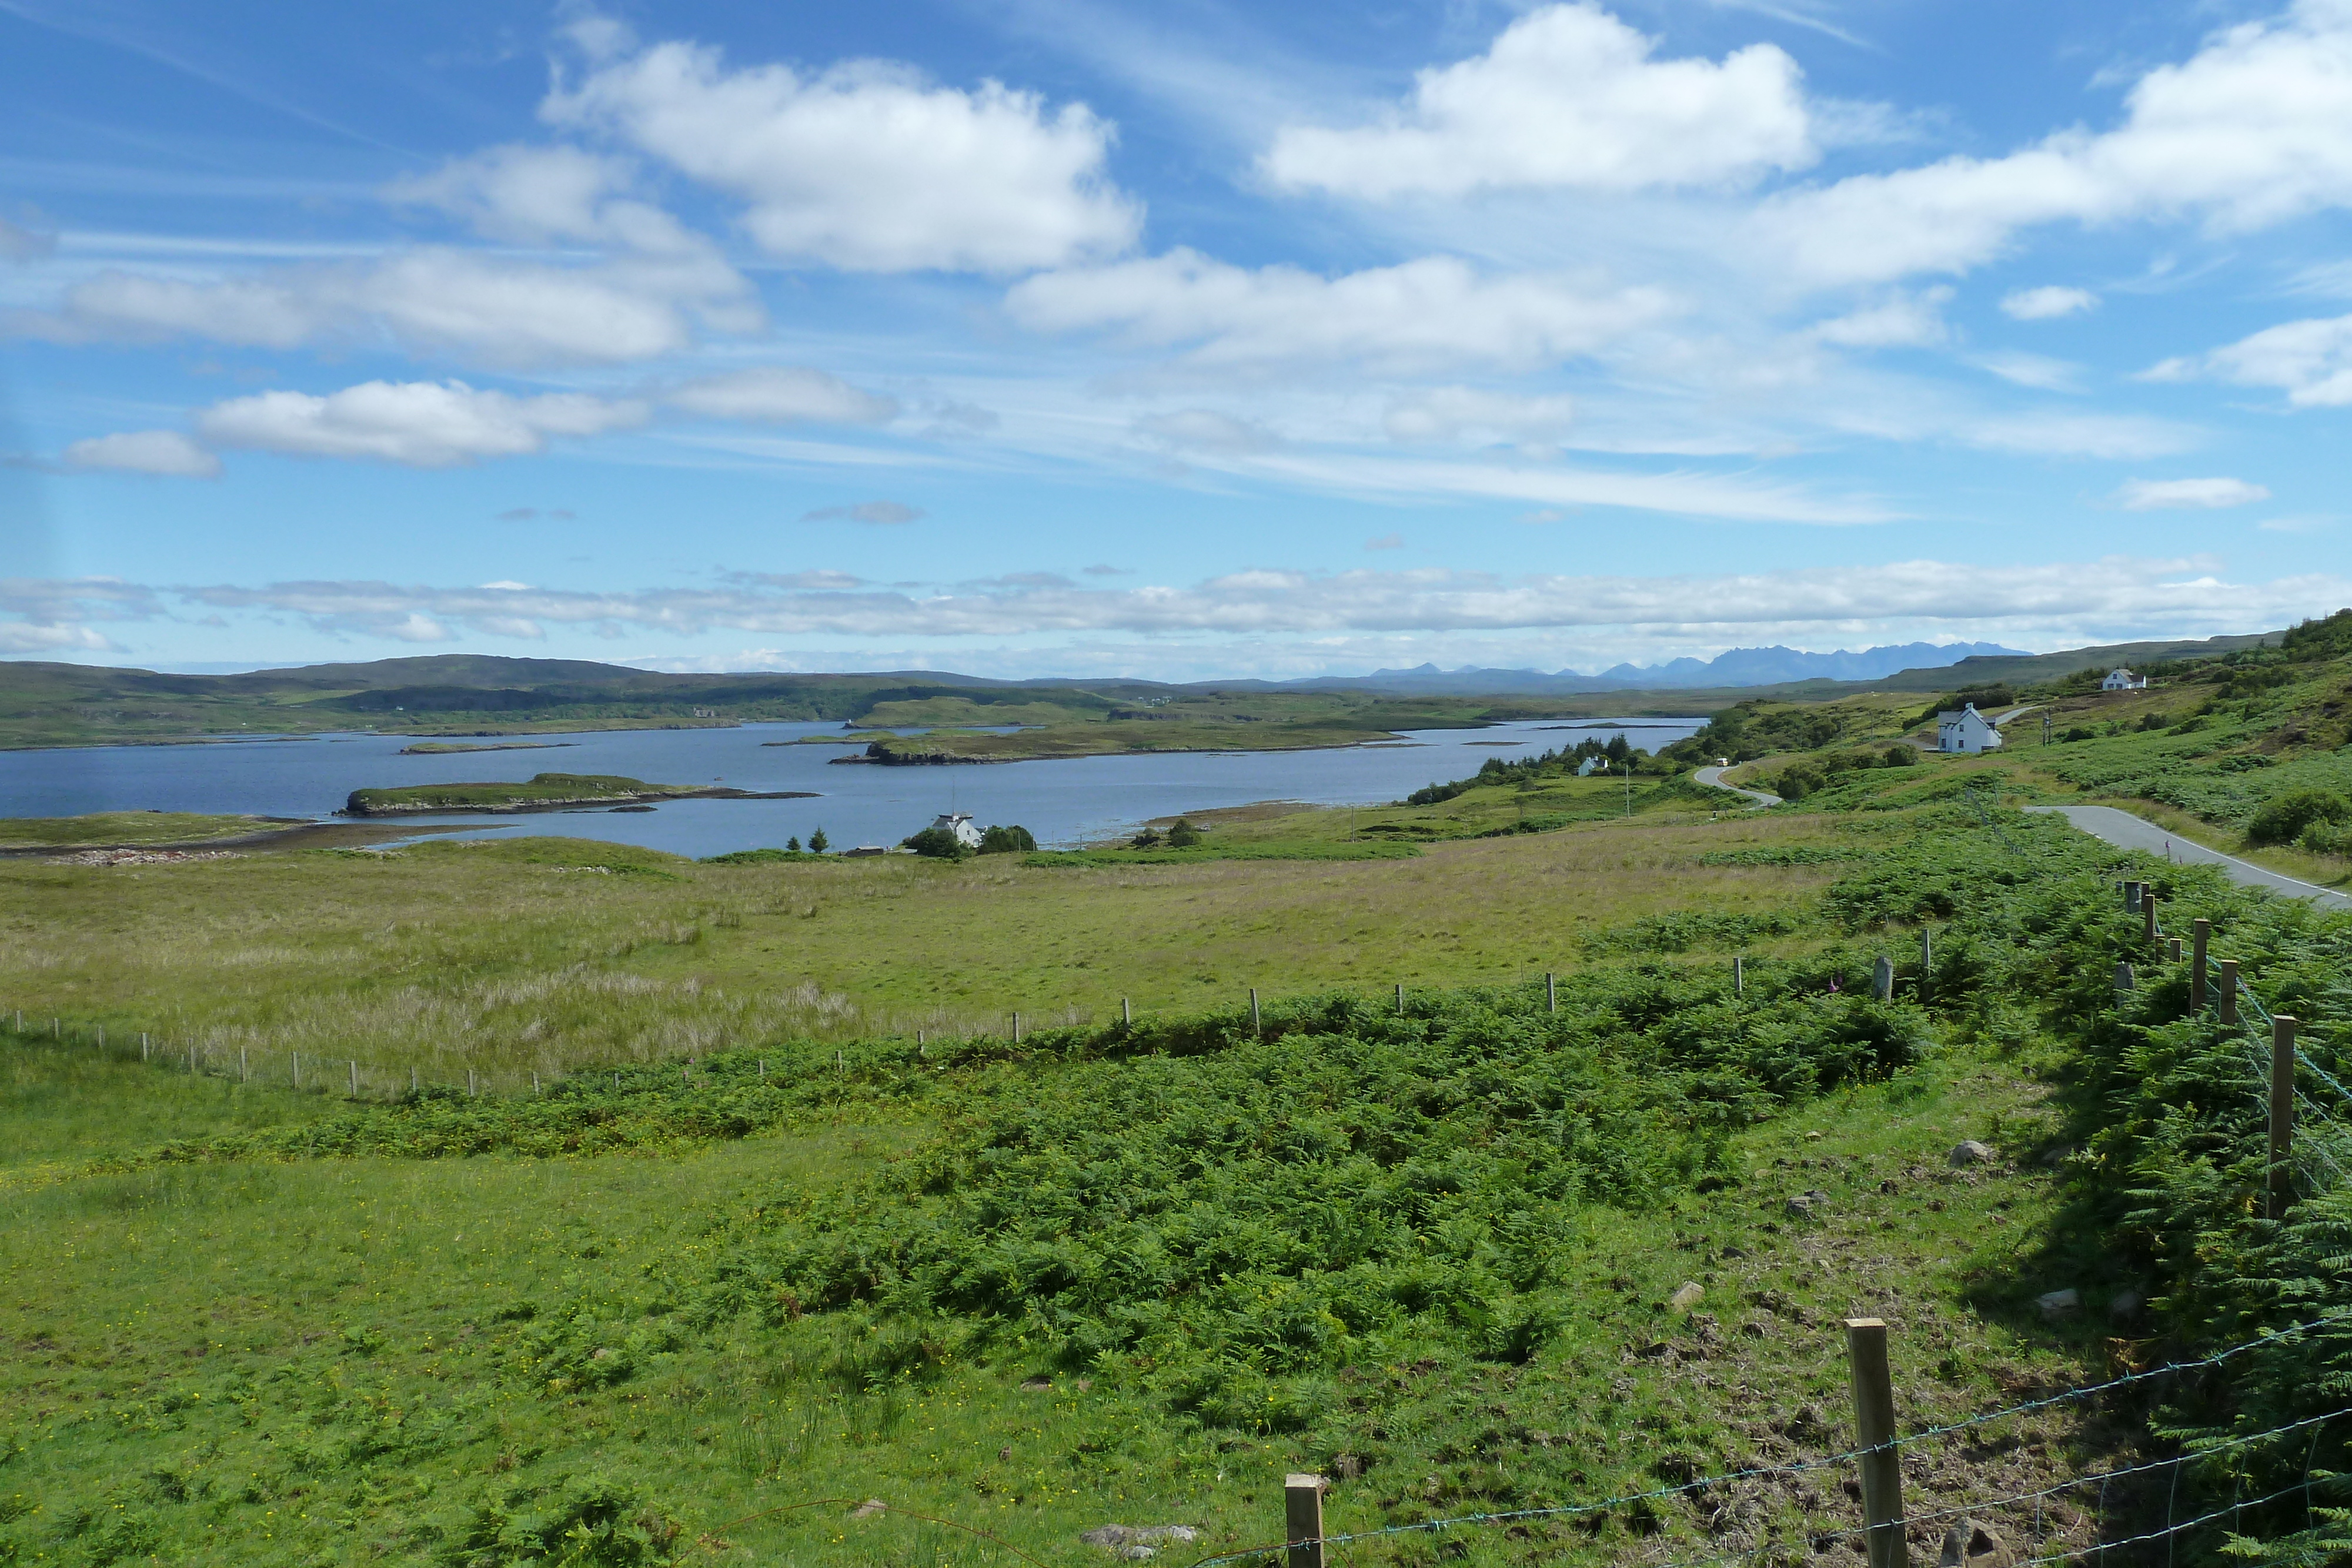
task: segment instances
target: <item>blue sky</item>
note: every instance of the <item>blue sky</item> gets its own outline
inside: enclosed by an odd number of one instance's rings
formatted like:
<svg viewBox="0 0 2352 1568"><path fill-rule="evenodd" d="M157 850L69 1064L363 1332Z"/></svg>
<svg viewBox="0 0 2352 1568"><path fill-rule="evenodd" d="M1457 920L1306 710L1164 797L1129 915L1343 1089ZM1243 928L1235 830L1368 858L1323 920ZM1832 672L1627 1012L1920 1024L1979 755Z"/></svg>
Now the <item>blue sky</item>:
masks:
<svg viewBox="0 0 2352 1568"><path fill-rule="evenodd" d="M994 0L994 4L346 6L0 1L0 654L192 668L459 651L593 658L680 669L954 668L990 674L1302 675L1422 663L1595 668L1775 642L1820 650L1927 638L2031 647L2264 629L2352 602L2344 442L2352 390L2352 0L2255 5L1685 3L1349 7Z"/></svg>

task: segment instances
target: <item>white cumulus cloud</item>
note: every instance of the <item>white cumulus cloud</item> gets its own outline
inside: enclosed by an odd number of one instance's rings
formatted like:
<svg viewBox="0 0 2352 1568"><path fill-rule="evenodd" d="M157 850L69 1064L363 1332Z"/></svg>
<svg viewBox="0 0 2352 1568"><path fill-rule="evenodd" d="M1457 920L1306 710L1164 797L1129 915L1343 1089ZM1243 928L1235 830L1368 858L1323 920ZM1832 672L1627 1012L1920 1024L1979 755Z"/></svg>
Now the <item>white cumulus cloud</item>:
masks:
<svg viewBox="0 0 2352 1568"><path fill-rule="evenodd" d="M2340 0L2299 0L2280 16L2222 29L2188 60L2150 70L2131 89L2123 123L2106 131L2068 129L2002 158L1952 157L1925 167L1860 176L1770 199L1759 216L1759 236L1803 278L1824 284L1880 280L1921 271L1960 272L2005 254L2022 227L2063 221L2104 224L2145 217L2194 217L2216 232L2243 232L2352 201L2352 6Z"/></svg>
<svg viewBox="0 0 2352 1568"><path fill-rule="evenodd" d="M1045 273L1022 281L1008 292L1005 308L1022 325L1045 331L1108 330L1138 346L1188 346L1184 363L1207 370L1257 370L1352 362L1402 372L1472 362L1528 370L1586 353L1671 313L1675 304L1662 289L1526 274L1487 277L1455 257L1436 256L1329 277L1285 265L1246 270L1182 248L1163 255L1097 267Z"/></svg>
<svg viewBox="0 0 2352 1568"><path fill-rule="evenodd" d="M1742 47L1718 63L1700 58L1655 59L1656 43L1594 4L1545 5L1513 22L1481 57L1419 72L1411 99L1372 125L1341 129L1294 125L1281 129L1261 162L1275 184L1377 200L1413 193L1454 196L1491 186L1605 190L1747 183L1772 171L1804 168L1817 158L1797 65L1770 44Z"/></svg>
<svg viewBox="0 0 2352 1568"><path fill-rule="evenodd" d="M2252 504L2268 499L2272 493L2266 486L2232 477L2204 477L2158 481L2129 480L2114 496L2114 503L2127 510L2173 509L2220 509Z"/></svg>
<svg viewBox="0 0 2352 1568"><path fill-rule="evenodd" d="M2207 376L2238 384L2282 389L2292 407L2334 407L2352 404L2352 316L2285 322L2203 355L2166 361L2146 372L2146 379L2178 382Z"/></svg>
<svg viewBox="0 0 2352 1568"><path fill-rule="evenodd" d="M183 433L164 429L115 434L74 442L65 448L62 458L68 468L83 471L110 470L167 476L215 478L222 472L218 458Z"/></svg>
<svg viewBox="0 0 2352 1568"><path fill-rule="evenodd" d="M709 417L777 423L816 423L880 424L897 417L901 407L896 399L861 391L823 371L807 367L757 367L692 381L675 389L663 400L672 407Z"/></svg>
<svg viewBox="0 0 2352 1568"><path fill-rule="evenodd" d="M2018 320L2041 320L2056 319L2093 309L2100 303L2098 296L2088 290L2073 287L2052 285L2015 290L2004 296L2000 304L2004 313Z"/></svg>
<svg viewBox="0 0 2352 1568"><path fill-rule="evenodd" d="M396 204L430 206L461 218L487 237L512 244L586 243L651 254L712 251L710 241L686 229L675 217L654 204L629 195L635 173L626 162L567 145L532 146L509 144L452 160L430 173L396 179L383 189L383 197Z"/></svg>
<svg viewBox="0 0 2352 1568"><path fill-rule="evenodd" d="M769 253L871 272L958 268L1003 274L1127 249L1140 227L1140 207L1113 186L1103 169L1114 128L1079 103L1049 111L1041 98L988 80L971 91L930 83L908 66L863 60L809 74L780 63L730 69L718 49L679 41L597 59L575 84L560 83L541 107L551 123L604 133L745 203L744 226Z"/></svg>
<svg viewBox="0 0 2352 1568"><path fill-rule="evenodd" d="M584 436L644 423L650 413L645 403L567 393L521 397L457 382L392 382L376 380L322 395L275 390L215 404L196 415L197 430L215 444L306 456L375 460L419 467L446 467L541 452L551 436Z"/></svg>

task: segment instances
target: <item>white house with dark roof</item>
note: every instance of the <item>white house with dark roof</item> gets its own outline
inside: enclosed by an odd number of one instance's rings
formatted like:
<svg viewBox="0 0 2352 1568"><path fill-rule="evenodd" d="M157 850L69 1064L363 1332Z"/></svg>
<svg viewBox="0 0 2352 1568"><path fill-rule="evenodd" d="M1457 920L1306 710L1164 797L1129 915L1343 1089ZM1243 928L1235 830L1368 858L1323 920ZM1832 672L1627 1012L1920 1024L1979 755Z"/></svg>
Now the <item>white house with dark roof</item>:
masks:
<svg viewBox="0 0 2352 1568"><path fill-rule="evenodd" d="M2147 678L2143 675L2137 675L2126 667L2117 667L2110 672L2102 681L2102 690L2106 691L2126 691L2144 689L2147 686Z"/></svg>
<svg viewBox="0 0 2352 1568"><path fill-rule="evenodd" d="M1957 711L1945 711L1938 714L1937 748L1940 752L1974 754L2000 747L2004 739L1991 721L1978 711L1972 702Z"/></svg>
<svg viewBox="0 0 2352 1568"><path fill-rule="evenodd" d="M938 816L929 827L949 832L961 846L977 850L981 844L982 834L971 813L952 812Z"/></svg>

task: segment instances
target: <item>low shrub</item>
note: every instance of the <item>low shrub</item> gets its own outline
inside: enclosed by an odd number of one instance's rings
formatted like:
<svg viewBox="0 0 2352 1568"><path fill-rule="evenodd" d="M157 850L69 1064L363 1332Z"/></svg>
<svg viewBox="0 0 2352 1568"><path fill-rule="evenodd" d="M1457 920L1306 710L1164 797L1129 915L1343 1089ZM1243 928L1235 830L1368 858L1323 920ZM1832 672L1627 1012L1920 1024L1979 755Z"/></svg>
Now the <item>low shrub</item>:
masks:
<svg viewBox="0 0 2352 1568"><path fill-rule="evenodd" d="M2256 844L2282 844L2294 841L2314 825L2352 822L2352 801L2337 791L2320 789L2302 789L2278 795L2255 811L2246 825L2248 841Z"/></svg>
<svg viewBox="0 0 2352 1568"><path fill-rule="evenodd" d="M902 846L923 857L957 861L971 852L950 830L935 826L922 830L902 841Z"/></svg>
<svg viewBox="0 0 2352 1568"><path fill-rule="evenodd" d="M1328 1381L1343 1367L1423 1339L1493 1363L1528 1361L1576 1307L1571 1253L1559 1243L1579 1207L1602 1202L1647 1207L1724 1169L1731 1131L1840 1084L1882 1076L1918 1058L1927 1040L1917 1009L1867 998L1859 961L1751 967L1745 997L1730 996L1727 973L1634 965L1562 977L1557 1014L1533 991L1439 993L1398 1014L1386 996L1328 995L1274 1005L1256 1031L1245 1009L1098 1030L1038 1032L995 1078L966 1086L968 1116L932 1145L853 1186L822 1193L782 1189L757 1212L694 1296L692 1315L710 1325L746 1314L780 1322L797 1312L876 1314L918 1342L1014 1351L1138 1390L1209 1426L1289 1431L1328 1406Z"/></svg>

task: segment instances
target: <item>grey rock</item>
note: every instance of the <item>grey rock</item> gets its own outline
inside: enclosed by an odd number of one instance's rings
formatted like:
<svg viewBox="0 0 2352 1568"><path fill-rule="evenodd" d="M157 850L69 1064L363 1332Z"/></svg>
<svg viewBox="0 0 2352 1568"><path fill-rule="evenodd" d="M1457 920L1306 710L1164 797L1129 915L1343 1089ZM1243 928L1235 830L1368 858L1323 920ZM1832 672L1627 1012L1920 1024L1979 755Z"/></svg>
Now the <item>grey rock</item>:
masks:
<svg viewBox="0 0 2352 1568"><path fill-rule="evenodd" d="M1971 1139L1962 1141L1954 1147L1948 1156L1948 1164L1958 1166L1994 1163L1998 1157L1997 1153L1990 1146L1979 1141Z"/></svg>
<svg viewBox="0 0 2352 1568"><path fill-rule="evenodd" d="M1196 1528L1181 1523L1141 1527L1109 1523L1080 1534L1081 1542L1107 1550L1122 1560L1141 1561L1156 1556L1160 1545L1167 1542L1192 1542L1199 1537Z"/></svg>
<svg viewBox="0 0 2352 1568"><path fill-rule="evenodd" d="M2044 1293L2036 1299L2037 1309L2044 1321L2053 1322L2068 1320L2079 1315L2082 1302L2079 1291L2068 1288Z"/></svg>
<svg viewBox="0 0 2352 1568"><path fill-rule="evenodd" d="M2126 1289L2116 1291L2110 1298L2108 1304L2108 1314L2111 1321L2120 1323L2127 1323L2137 1319L2147 1305L2145 1299L2138 1291Z"/></svg>
<svg viewBox="0 0 2352 1568"><path fill-rule="evenodd" d="M1790 1197L1784 1204L1785 1212L1792 1218L1806 1218L1814 1217L1826 1208L1830 1200L1829 1194L1820 1189L1811 1189L1806 1192Z"/></svg>
<svg viewBox="0 0 2352 1568"><path fill-rule="evenodd" d="M1989 1527L1969 1518L1957 1520L1947 1531L1940 1552L1939 1568L2006 1568L2013 1557L2002 1538Z"/></svg>
<svg viewBox="0 0 2352 1568"><path fill-rule="evenodd" d="M1705 1287L1695 1281L1686 1281L1677 1288L1669 1298L1668 1306L1678 1311L1688 1311L1705 1298Z"/></svg>

